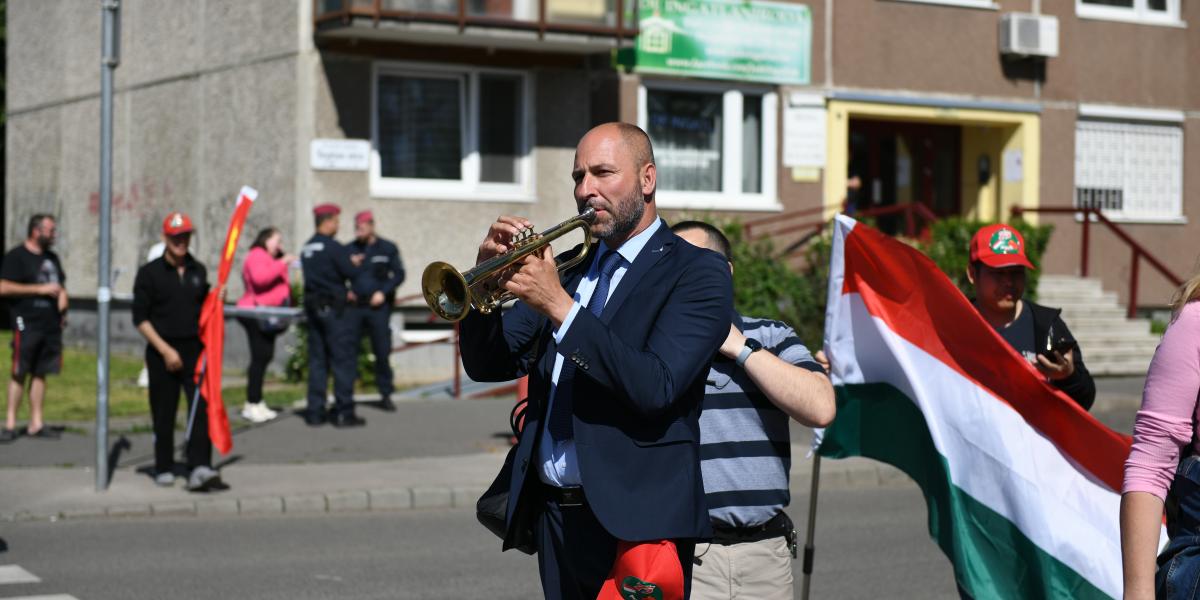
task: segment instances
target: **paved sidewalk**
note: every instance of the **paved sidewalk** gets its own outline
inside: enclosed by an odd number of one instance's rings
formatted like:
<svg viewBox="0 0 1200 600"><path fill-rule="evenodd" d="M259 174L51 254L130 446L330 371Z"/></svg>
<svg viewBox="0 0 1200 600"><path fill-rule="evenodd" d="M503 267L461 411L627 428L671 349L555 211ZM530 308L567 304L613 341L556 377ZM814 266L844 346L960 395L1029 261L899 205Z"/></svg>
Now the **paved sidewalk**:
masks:
<svg viewBox="0 0 1200 600"><path fill-rule="evenodd" d="M505 429L512 398L480 400L418 399L400 403L396 413L385 413L364 407L359 410L369 421L364 429L307 428L299 418L289 414L268 424L238 430L233 456L226 457L220 471L230 490L206 494L191 494L183 490L181 478L173 488L158 488L144 471L149 464L150 438L147 434L126 434L131 447L123 454L107 492L95 493L93 468L76 465L91 464L92 436L69 433L58 442L23 439L0 448L0 521L160 516L317 513L351 511L392 511L424 508L471 507L499 470L508 447ZM868 459L822 460L822 489L853 487L913 486L911 480L897 469ZM1140 380L1103 380L1093 414L1114 429L1128 434L1140 397ZM792 489L806 492L811 480L810 429L792 427L793 454Z"/></svg>

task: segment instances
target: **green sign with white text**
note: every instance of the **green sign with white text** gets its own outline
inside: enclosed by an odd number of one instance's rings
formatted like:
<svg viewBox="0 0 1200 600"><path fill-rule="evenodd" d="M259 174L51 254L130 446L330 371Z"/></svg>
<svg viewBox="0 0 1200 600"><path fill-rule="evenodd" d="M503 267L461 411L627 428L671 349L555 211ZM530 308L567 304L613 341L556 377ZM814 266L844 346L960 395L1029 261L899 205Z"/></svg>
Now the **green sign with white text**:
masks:
<svg viewBox="0 0 1200 600"><path fill-rule="evenodd" d="M638 72L787 84L806 84L810 82L812 13L805 4L751 0L640 0L639 33L636 49L635 68Z"/></svg>

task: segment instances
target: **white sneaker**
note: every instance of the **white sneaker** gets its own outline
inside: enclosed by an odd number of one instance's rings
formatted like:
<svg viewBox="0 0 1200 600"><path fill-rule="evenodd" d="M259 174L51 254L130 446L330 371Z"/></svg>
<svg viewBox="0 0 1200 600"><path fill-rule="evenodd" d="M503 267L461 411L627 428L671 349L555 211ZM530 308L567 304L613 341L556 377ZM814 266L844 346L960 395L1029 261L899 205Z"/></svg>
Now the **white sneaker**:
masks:
<svg viewBox="0 0 1200 600"><path fill-rule="evenodd" d="M187 484L187 490L193 492L205 492L218 487L223 486L218 472L206 466L198 466L193 469L189 477Z"/></svg>
<svg viewBox="0 0 1200 600"><path fill-rule="evenodd" d="M276 418L279 414L270 409L261 403L246 404L241 413L243 418L254 423L262 423Z"/></svg>
<svg viewBox="0 0 1200 600"><path fill-rule="evenodd" d="M155 484L161 487L172 487L175 481L175 475L171 472L160 472L155 477Z"/></svg>

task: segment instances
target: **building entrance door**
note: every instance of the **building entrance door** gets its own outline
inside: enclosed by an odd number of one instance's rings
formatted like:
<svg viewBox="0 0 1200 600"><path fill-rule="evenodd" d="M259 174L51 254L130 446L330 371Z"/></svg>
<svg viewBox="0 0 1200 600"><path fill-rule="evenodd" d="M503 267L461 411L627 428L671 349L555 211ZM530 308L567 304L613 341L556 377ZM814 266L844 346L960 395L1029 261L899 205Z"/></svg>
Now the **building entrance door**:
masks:
<svg viewBox="0 0 1200 600"><path fill-rule="evenodd" d="M913 122L851 119L849 125L850 155L847 211L852 213L870 208L912 203L923 204L939 217L959 215L961 210L961 126ZM901 221L894 219L879 219L880 228L895 234L895 224Z"/></svg>

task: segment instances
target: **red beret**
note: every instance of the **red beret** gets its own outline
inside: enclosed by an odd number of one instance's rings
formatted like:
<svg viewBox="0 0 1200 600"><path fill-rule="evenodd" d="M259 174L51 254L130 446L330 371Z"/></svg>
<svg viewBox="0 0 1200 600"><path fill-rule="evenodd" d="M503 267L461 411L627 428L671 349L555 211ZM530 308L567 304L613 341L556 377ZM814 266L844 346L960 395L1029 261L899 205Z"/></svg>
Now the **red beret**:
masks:
<svg viewBox="0 0 1200 600"><path fill-rule="evenodd" d="M355 223L358 224L365 222L373 222L374 220L372 211L368 210L364 210L359 212L355 216Z"/></svg>
<svg viewBox="0 0 1200 600"><path fill-rule="evenodd" d="M163 220L163 233L168 236L173 236L185 233L189 233L193 231L193 225L191 220L186 214L179 212L172 212Z"/></svg>
<svg viewBox="0 0 1200 600"><path fill-rule="evenodd" d="M336 215L340 214L341 208L335 204L328 203L315 206L313 210L314 215L318 217Z"/></svg>

